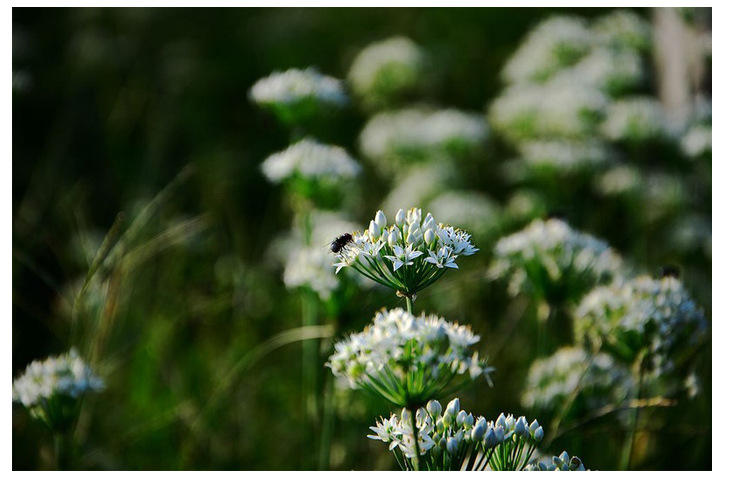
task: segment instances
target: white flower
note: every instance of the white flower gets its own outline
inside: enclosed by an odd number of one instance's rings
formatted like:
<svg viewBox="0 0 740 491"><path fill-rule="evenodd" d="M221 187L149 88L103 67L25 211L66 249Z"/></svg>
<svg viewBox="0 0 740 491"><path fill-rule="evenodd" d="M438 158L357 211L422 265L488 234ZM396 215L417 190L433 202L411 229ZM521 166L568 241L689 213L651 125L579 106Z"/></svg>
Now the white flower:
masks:
<svg viewBox="0 0 740 491"><path fill-rule="evenodd" d="M454 157L457 153L477 147L488 138L489 132L484 116L453 109L436 110L421 108L409 108L397 111L380 113L373 116L360 133L360 148L363 154L381 166L381 170L388 172L394 171L400 166L399 161L413 161L434 158Z"/></svg>
<svg viewBox="0 0 740 491"><path fill-rule="evenodd" d="M609 160L610 155L606 147L597 140L593 139L584 141L555 139L556 140L529 140L521 143L519 149L525 164L532 168L551 168L565 172L597 168L605 165Z"/></svg>
<svg viewBox="0 0 740 491"><path fill-rule="evenodd" d="M639 50L647 48L650 44L652 35L650 23L633 12L626 10L615 10L606 15L599 18L593 23L592 30L596 36L600 44L618 50Z"/></svg>
<svg viewBox="0 0 740 491"><path fill-rule="evenodd" d="M35 361L28 365L24 373L13 381L13 400L18 402L29 408L46 405L52 399L58 396L66 396L72 398L77 398L88 392L100 392L104 387L103 381L95 375L79 356L76 350L72 349L68 353L55 357L50 357L42 361Z"/></svg>
<svg viewBox="0 0 740 491"><path fill-rule="evenodd" d="M384 256L393 262L393 270L396 271L402 266L408 266L413 265L413 259L422 255L422 251L414 250L412 246L408 245L404 248L397 245L393 247L394 256Z"/></svg>
<svg viewBox="0 0 740 491"><path fill-rule="evenodd" d="M352 88L370 104L380 103L418 86L422 78L422 71L424 59L424 53L414 42L404 37L397 36L385 40L370 44L359 53L351 65L347 77Z"/></svg>
<svg viewBox="0 0 740 491"><path fill-rule="evenodd" d="M493 127L510 140L515 141L533 138L544 138L580 137L594 133L596 129L595 122L607 106L607 98L600 90L585 84L554 80L544 85L526 84L510 86L496 99L491 104L489 110L489 118Z"/></svg>
<svg viewBox="0 0 740 491"><path fill-rule="evenodd" d="M688 157L695 158L704 154L707 153L711 154L712 146L712 130L711 126L703 125L696 125L691 127L687 133L683 137L681 141L681 148Z"/></svg>
<svg viewBox="0 0 740 491"><path fill-rule="evenodd" d="M345 178L352 178L359 174L361 167L343 148L337 146L321 144L310 138L306 138L292 145L286 149L270 156L262 163L262 171L271 182L279 182L296 175L308 179L326 179L334 181Z"/></svg>
<svg viewBox="0 0 740 491"><path fill-rule="evenodd" d="M519 82L542 81L546 79L558 70L572 64L589 51L595 40L584 21L576 17L558 16L545 20L529 32L525 40L504 66L503 71L504 79L508 82Z"/></svg>
<svg viewBox="0 0 740 491"><path fill-rule="evenodd" d="M509 277L509 292L514 296L525 291L545 299L550 302L557 302L577 300L582 294L596 284L610 280L623 274L622 259L607 243L592 236L573 229L565 222L554 217L545 221L537 219L524 229L499 240L495 247L495 257L492 272L494 277Z"/></svg>
<svg viewBox="0 0 740 491"><path fill-rule="evenodd" d="M606 353L591 355L579 347L570 346L561 348L549 357L535 360L530 367L522 397L522 406L531 408L536 407L551 410L557 408L577 390L581 391L579 396L589 410L596 410L610 403L619 403L634 392L635 384L628 369L618 363Z"/></svg>
<svg viewBox="0 0 740 491"><path fill-rule="evenodd" d="M375 216L386 224L383 228L374 219L366 231L353 233L351 242L337 253L337 272L347 266L351 266L359 272L381 284L395 289L402 294L412 296L439 279L446 269L459 269L455 261L459 255L467 256L479 251L472 243L470 234L454 227L438 224L431 214L427 214L422 222L422 209L412 208L407 211L401 210L394 215L396 223L389 226L385 214L379 211Z"/></svg>
<svg viewBox="0 0 740 491"><path fill-rule="evenodd" d="M323 75L313 68L301 69L292 68L284 72L276 72L256 82L250 92L252 99L258 103L276 105L280 104L289 105L309 100L332 105L341 105L347 102L347 97L342 88L341 82L337 79L329 76Z"/></svg>
<svg viewBox="0 0 740 491"><path fill-rule="evenodd" d="M601 126L601 133L610 140L633 140L640 141L655 138L669 136L670 132L664 110L659 101L653 98L642 96L637 96L619 100L608 106L606 113L606 118Z"/></svg>
<svg viewBox="0 0 740 491"><path fill-rule="evenodd" d="M376 314L372 324L366 327L364 331L351 334L347 340L338 342L335 346L335 351L327 364L335 375L354 388L364 388L383 387L381 394L391 402L400 406L405 406L409 398L421 402L444 392L446 385L457 375L473 378L491 371L471 348L479 339L469 328L433 315L415 316L399 308L389 311L383 310ZM414 377L414 381L410 386L407 377ZM398 387L405 388L400 394ZM423 382L416 377L423 377Z"/></svg>
<svg viewBox="0 0 740 491"><path fill-rule="evenodd" d="M706 331L706 321L702 310L691 298L679 280L671 275L656 280L644 275L630 280L596 288L583 298L576 311L575 337L577 341L597 346L629 362L633 361L641 350L648 349L648 359L651 371L655 376L673 371L675 355L697 343Z"/></svg>
<svg viewBox="0 0 740 491"><path fill-rule="evenodd" d="M457 256L451 254L450 249L444 246L437 252L433 251L429 251L428 256L424 260L429 263L433 264L439 268L443 268L447 267L451 268L458 269L458 266L454 262Z"/></svg>

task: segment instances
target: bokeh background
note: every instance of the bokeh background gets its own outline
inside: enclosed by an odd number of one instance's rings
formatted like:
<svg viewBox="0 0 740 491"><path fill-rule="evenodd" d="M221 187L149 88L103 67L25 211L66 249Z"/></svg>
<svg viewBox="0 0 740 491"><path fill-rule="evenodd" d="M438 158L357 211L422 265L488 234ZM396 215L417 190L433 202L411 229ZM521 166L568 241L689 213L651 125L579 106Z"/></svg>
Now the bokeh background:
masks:
<svg viewBox="0 0 740 491"><path fill-rule="evenodd" d="M263 160L295 140L296 132L247 97L253 83L275 71L310 67L344 80L356 56L367 45L396 35L412 39L428 57L423 81L379 109L421 104L490 116L489 105L514 84L501 73L536 25L553 16L577 16L590 26L611 9L18 9L13 12L13 378L31 361L77 347L107 383L106 391L85 399L75 433L78 469L393 469L391 454L365 436L376 416L392 409L364 395L335 387L329 370L322 367L336 339L367 324L376 310L401 303L392 291L347 283L327 299L307 300L310 290L285 287L280 250L294 225L294 204L285 188L268 181L259 168ZM531 219L557 213L574 227L606 240L638 270L655 276L664 264L678 265L686 288L711 319L711 10L637 10L628 11L647 25L649 44L638 47L641 77L631 84L603 89L611 103L637 96L637 107L659 107L661 122L642 115L621 135L588 135L589 142L608 142L609 151L567 170L527 154L523 141L539 138L536 127L510 127L493 117L484 142L441 165L398 159L387 165L362 151L359 137L376 108L358 98L303 131L344 148L362 164L362 177L345 186L338 208L346 219L365 225L380 206L429 206L444 193L442 213L465 197L475 196L483 212L466 217L480 251L418 298L417 308L471 324L482 339L479 348L496 368L493 388L476 383L459 395L466 410L493 416L504 410L538 419L546 429L554 416L521 407L528 369L537 356L532 325L537 323L537 304L508 294L505 282L492 280L488 272L496 239L524 227ZM642 409L629 469L711 469L711 342L706 338L695 360L697 394L669 406ZM549 443L551 453L566 448L593 469L618 469L626 430L617 412L585 421ZM43 469L52 466L52 441L45 429L13 404L13 469ZM549 354L570 342L569 318L557 324ZM689 141L690 130L710 136Z"/></svg>

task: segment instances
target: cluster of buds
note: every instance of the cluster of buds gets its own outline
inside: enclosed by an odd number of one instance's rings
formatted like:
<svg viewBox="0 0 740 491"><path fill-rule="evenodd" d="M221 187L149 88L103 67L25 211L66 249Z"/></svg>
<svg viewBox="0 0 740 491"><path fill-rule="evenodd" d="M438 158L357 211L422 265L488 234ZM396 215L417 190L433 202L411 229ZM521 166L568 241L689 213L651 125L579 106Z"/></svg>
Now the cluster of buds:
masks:
<svg viewBox="0 0 740 491"><path fill-rule="evenodd" d="M523 416L517 418L502 413L495 421L488 421L482 416L476 417L460 408L459 399L455 398L443 409L438 400L430 400L425 407L417 409L413 426L410 412L404 408L399 419L394 414L388 419L382 418L371 430L375 433L367 437L387 443L402 469L443 470L522 470L528 465L536 447L544 436L544 430L536 420L531 423Z"/></svg>
<svg viewBox="0 0 740 491"><path fill-rule="evenodd" d="M555 456L539 459L538 461L528 465L524 470L531 471L586 471L586 470L580 458L576 456L571 456L564 450L559 456Z"/></svg>
<svg viewBox="0 0 740 491"><path fill-rule="evenodd" d="M382 210L378 211L366 230L352 234L352 239L335 253L339 261L335 264L337 273L344 267L351 267L370 279L395 290L401 295L411 297L436 281L449 269L459 269L456 260L460 255L467 256L479 251L470 241L470 234L454 227L437 223L429 212L422 221L422 211L418 208L413 208L407 211L399 209L395 216L395 224L390 224Z"/></svg>

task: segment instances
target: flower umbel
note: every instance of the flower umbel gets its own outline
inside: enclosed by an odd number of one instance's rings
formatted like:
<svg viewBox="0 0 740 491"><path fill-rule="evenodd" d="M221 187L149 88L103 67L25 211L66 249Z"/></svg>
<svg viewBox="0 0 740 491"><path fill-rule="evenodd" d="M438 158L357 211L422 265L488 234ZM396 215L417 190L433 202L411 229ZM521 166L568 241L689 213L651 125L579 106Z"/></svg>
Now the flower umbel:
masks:
<svg viewBox="0 0 740 491"><path fill-rule="evenodd" d="M55 357L50 357L42 361L35 361L28 365L24 373L13 381L13 401L18 402L28 408L32 416L40 420L54 431L65 431L76 418L79 398L86 393L101 391L104 387L103 381L94 375L92 371L79 356L76 350L72 349L68 353Z"/></svg>
<svg viewBox="0 0 740 491"><path fill-rule="evenodd" d="M372 324L366 327L364 331L350 335L348 339L336 343L334 353L327 364L335 376L347 381L352 388L362 388L398 406L418 407L430 398L443 396L481 375L487 376L492 371L471 347L480 340L468 326L456 324L434 315L422 315L417 317L397 307L391 311L382 310L376 314Z"/></svg>
<svg viewBox="0 0 740 491"><path fill-rule="evenodd" d="M412 297L436 281L449 269L458 269L456 262L459 256L467 256L473 254L479 250L471 243L469 234L457 228L437 223L431 214L427 214L423 222L421 209L413 208L407 212L400 208L395 217L395 224L390 225L383 211L379 211L364 232L352 234L352 241L335 253L339 261L335 264L337 273L344 267L351 267L372 280L396 290L403 296Z"/></svg>
<svg viewBox="0 0 740 491"><path fill-rule="evenodd" d="M418 409L413 419L410 411L403 409L400 418L393 414L388 419L382 418L370 429L374 432L368 438L378 440L388 444L401 468L405 470L523 470L529 463L537 446L544 436L544 430L535 419L529 424L524 416L516 417L501 413L496 420L487 421L483 416L476 417L461 409L457 398L449 402L445 411L437 400L431 400L423 407ZM418 435L420 456L417 454L413 439L414 432Z"/></svg>

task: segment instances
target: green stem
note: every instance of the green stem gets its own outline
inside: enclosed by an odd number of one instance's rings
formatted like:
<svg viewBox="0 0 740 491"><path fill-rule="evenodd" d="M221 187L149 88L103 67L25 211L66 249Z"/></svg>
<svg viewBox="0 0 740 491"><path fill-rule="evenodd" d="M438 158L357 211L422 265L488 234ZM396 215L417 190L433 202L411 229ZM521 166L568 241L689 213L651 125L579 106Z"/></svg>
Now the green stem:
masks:
<svg viewBox="0 0 740 491"><path fill-rule="evenodd" d="M405 296L406 300L406 307L408 312L413 315L413 301L411 297L412 296Z"/></svg>
<svg viewBox="0 0 740 491"><path fill-rule="evenodd" d="M631 466L631 460L637 428L639 413L639 406L633 410L629 431L626 437L622 450L620 469L625 470L629 469ZM636 363L637 379L637 400L641 400L642 394L643 373L645 352L644 349L638 356Z"/></svg>
<svg viewBox="0 0 740 491"><path fill-rule="evenodd" d="M418 434L418 430L416 424L416 409L411 408L411 422L414 440L416 456L416 470L422 470L421 466L422 462L421 450L420 449Z"/></svg>

